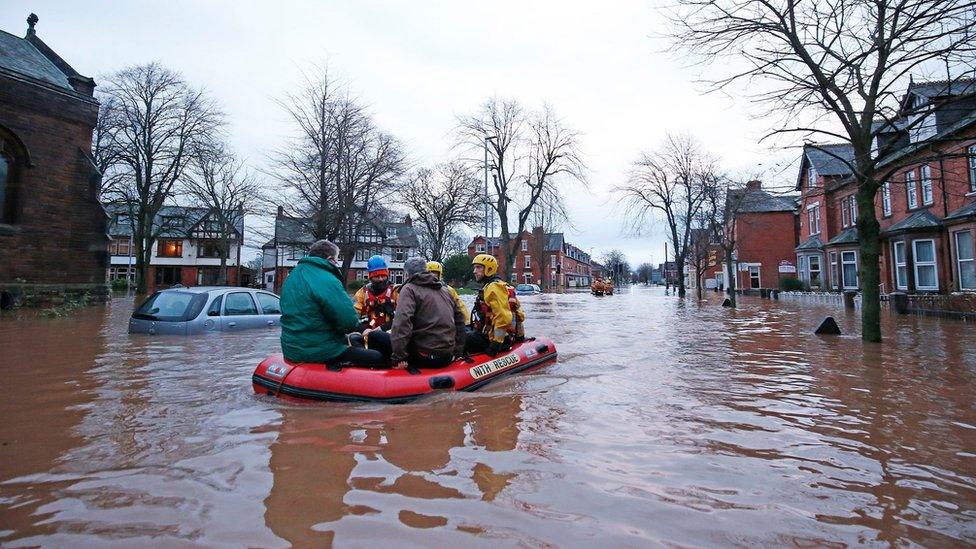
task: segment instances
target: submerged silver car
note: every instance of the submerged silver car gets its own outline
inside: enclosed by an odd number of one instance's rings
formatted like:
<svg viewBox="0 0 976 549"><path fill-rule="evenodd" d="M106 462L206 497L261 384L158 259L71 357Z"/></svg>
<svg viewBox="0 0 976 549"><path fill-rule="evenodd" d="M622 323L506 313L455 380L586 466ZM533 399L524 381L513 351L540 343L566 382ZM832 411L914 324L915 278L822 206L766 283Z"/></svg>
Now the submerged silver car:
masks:
<svg viewBox="0 0 976 549"><path fill-rule="evenodd" d="M208 332L229 331L275 327L279 325L281 313L278 295L266 291L233 287L178 287L158 291L149 296L133 313L129 322L129 333L172 335L190 335Z"/></svg>

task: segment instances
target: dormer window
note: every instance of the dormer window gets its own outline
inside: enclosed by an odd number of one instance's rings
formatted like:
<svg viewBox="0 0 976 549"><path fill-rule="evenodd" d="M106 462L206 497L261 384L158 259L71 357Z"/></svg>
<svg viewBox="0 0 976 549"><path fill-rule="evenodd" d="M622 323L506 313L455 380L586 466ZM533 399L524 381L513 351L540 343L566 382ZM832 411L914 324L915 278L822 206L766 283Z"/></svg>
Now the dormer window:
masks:
<svg viewBox="0 0 976 549"><path fill-rule="evenodd" d="M387 227L386 234L387 238L396 238L397 236L397 231L396 227Z"/></svg>

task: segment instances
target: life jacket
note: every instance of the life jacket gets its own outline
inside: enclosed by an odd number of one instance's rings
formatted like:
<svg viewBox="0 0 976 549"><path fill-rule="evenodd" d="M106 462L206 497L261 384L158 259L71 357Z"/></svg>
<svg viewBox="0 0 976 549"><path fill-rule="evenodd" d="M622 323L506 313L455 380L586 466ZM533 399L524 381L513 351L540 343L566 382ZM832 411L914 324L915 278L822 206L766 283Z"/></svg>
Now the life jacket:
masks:
<svg viewBox="0 0 976 549"><path fill-rule="evenodd" d="M370 328L378 328L393 320L395 306L392 298L395 289L393 284L388 284L384 290L378 294L374 294L371 290L371 284L366 284L365 289L364 308L363 312L367 319Z"/></svg>
<svg viewBox="0 0 976 549"><path fill-rule="evenodd" d="M490 339L494 328L494 314L484 297L484 288L501 280L496 278L483 286L477 295L471 314L471 325L474 330L484 334ZM519 305L515 290L512 286L505 284L508 295L508 302L512 315L512 321L506 328L506 341L509 341L517 335L521 335L522 324L518 317Z"/></svg>

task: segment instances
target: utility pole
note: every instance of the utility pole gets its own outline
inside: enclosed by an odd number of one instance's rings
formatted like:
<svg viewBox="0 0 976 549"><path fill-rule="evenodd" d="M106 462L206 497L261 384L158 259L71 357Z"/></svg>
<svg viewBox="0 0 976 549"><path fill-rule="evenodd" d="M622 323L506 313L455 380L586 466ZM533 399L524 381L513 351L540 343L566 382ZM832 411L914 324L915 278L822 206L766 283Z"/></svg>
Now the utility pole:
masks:
<svg viewBox="0 0 976 549"><path fill-rule="evenodd" d="M488 249L488 253L491 253L488 245L489 229L489 205L488 182L488 142L497 139L497 136L486 136L484 139L484 217L485 230L484 234L486 241L486 249Z"/></svg>

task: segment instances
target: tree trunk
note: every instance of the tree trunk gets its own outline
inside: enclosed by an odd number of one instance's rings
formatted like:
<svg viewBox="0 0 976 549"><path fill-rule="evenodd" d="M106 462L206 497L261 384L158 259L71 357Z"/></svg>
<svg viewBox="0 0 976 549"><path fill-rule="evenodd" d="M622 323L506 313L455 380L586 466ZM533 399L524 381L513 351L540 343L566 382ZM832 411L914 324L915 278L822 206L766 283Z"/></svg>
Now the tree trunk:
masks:
<svg viewBox="0 0 976 549"><path fill-rule="evenodd" d="M135 252L136 284L136 293L143 295L147 293L147 278L146 280L147 263L144 252L144 239L139 235L134 238Z"/></svg>
<svg viewBox="0 0 976 549"><path fill-rule="evenodd" d="M875 212L873 181L859 181L857 196L858 211L859 265L859 274L862 297L861 305L862 313L862 340L872 342L882 341L880 323L880 244L879 240L880 228Z"/></svg>

